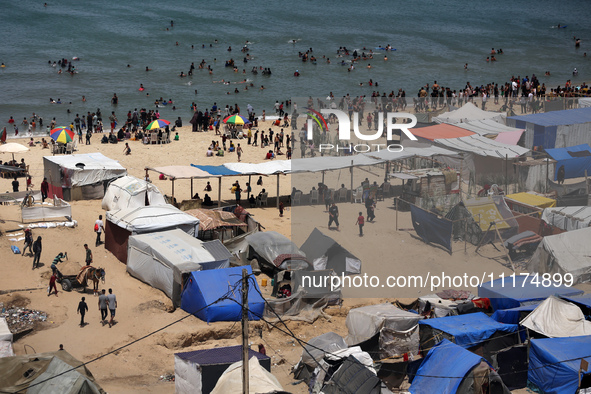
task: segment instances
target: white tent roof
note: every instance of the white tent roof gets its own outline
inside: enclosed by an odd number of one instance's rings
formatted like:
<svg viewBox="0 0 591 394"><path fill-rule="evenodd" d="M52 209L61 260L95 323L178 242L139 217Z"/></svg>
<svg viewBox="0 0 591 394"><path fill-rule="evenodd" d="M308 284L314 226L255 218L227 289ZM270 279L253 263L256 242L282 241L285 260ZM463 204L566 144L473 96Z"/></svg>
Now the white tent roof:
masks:
<svg viewBox="0 0 591 394"><path fill-rule="evenodd" d="M507 132L524 131L524 129L521 129L507 126L492 119L485 119L481 120L475 120L459 123L453 124L456 126L473 132L477 134L485 136L486 135L497 134Z"/></svg>
<svg viewBox="0 0 591 394"><path fill-rule="evenodd" d="M519 324L548 337L563 337L584 336L591 335L591 322L586 320L584 315L580 308L576 305L554 296L551 296L545 300L524 319Z"/></svg>
<svg viewBox="0 0 591 394"><path fill-rule="evenodd" d="M363 154L357 154L359 155L345 156L340 156L336 157L332 156L316 157L312 158L296 159L291 160L292 164L291 171L292 173L305 172L314 172L330 170L336 170L346 168L353 166L364 166L380 164L383 160L375 159Z"/></svg>
<svg viewBox="0 0 591 394"><path fill-rule="evenodd" d="M270 161L256 164L248 163L225 163L224 166L230 170L238 172L247 175L251 174L256 175L271 175L281 173L286 173L291 172L292 167L291 160L274 160Z"/></svg>
<svg viewBox="0 0 591 394"><path fill-rule="evenodd" d="M131 176L125 176L111 182L108 187L102 202L102 208L107 211L128 208L132 208L145 206L145 202L146 192L148 195L148 201L150 205L165 205L166 202L162 194L156 186L144 180Z"/></svg>
<svg viewBox="0 0 591 394"><path fill-rule="evenodd" d="M49 171L48 164L56 166L63 170L63 177L69 178L62 180L62 184L74 187L79 186L95 184L107 180L126 175L127 170L116 161L109 158L100 153L89 153L87 154L66 155L58 156L44 156L44 162L45 172ZM48 176L48 180L54 184L58 183L59 179L50 180Z"/></svg>
<svg viewBox="0 0 591 394"><path fill-rule="evenodd" d="M383 328L387 328L394 331L407 331L415 327L422 318L420 315L402 310L389 303L383 304L371 305L350 310L346 320L346 325L349 333L346 340L349 345L358 344L372 337L379 332Z"/></svg>
<svg viewBox="0 0 591 394"><path fill-rule="evenodd" d="M567 207L563 207L545 208L542 214L542 219L547 223L567 231L575 230L589 227L591 224L591 207L587 206L571 206Z"/></svg>
<svg viewBox="0 0 591 394"><path fill-rule="evenodd" d="M387 150L381 150L378 152L374 152L363 154L380 160L391 161L409 158L416 156L429 157L440 155L445 156L460 156L457 152L437 146L426 146L416 147L413 146L404 148L402 152L391 152Z"/></svg>
<svg viewBox="0 0 591 394"><path fill-rule="evenodd" d="M252 357L249 361L249 393L266 393L283 392L283 388L275 376L262 367L256 357ZM237 393L242 392L242 360L229 366L219 379L211 394L218 394Z"/></svg>
<svg viewBox="0 0 591 394"><path fill-rule="evenodd" d="M157 206L151 206L121 209L107 212L106 217L109 221L124 229L134 233L140 233L151 232L174 227L185 226L197 226L200 222L197 218L183 212L171 205L159 205Z"/></svg>
<svg viewBox="0 0 591 394"><path fill-rule="evenodd" d="M433 121L437 123L443 123L454 124L479 120L490 119L498 122L505 123L506 113L491 112L482 110L472 103L468 102L458 109L450 112L446 112L438 116L433 118Z"/></svg>
<svg viewBox="0 0 591 394"><path fill-rule="evenodd" d="M7 323L6 318L0 318L0 341L8 341L12 343L13 339L13 335L10 330Z"/></svg>
<svg viewBox="0 0 591 394"><path fill-rule="evenodd" d="M579 108L582 108L591 107L591 98L578 98Z"/></svg>
<svg viewBox="0 0 591 394"><path fill-rule="evenodd" d="M591 241L591 227L544 237L528 263L527 271L533 273L559 273L563 275L569 273L573 275L574 284L591 280Z"/></svg>
<svg viewBox="0 0 591 394"><path fill-rule="evenodd" d="M475 133L474 135L456 138L442 139L435 139L434 142L449 148L476 154L480 156L488 156L492 157L505 158L506 154L510 158L518 157L525 154L531 150L515 145L510 145L495 141Z"/></svg>

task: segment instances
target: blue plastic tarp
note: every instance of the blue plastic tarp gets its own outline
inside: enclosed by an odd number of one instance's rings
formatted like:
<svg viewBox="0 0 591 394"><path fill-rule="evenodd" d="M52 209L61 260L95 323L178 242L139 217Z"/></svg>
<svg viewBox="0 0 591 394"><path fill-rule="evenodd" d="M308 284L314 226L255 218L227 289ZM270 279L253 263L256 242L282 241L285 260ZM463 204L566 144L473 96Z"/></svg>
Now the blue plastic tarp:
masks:
<svg viewBox="0 0 591 394"><path fill-rule="evenodd" d="M543 113L509 117L507 119L533 124L546 127L553 126L579 124L591 122L591 107L558 111L551 111Z"/></svg>
<svg viewBox="0 0 591 394"><path fill-rule="evenodd" d="M464 377L476 366L480 364L483 359L479 356L454 344L446 339L444 339L432 348L424 359L413 380L412 384L409 389L411 393L421 394L425 393L436 394L455 394Z"/></svg>
<svg viewBox="0 0 591 394"><path fill-rule="evenodd" d="M451 240L452 236L453 222L444 218L440 218L436 215L415 206L411 204L411 215L414 229L424 242L437 244L442 246L451 253Z"/></svg>
<svg viewBox="0 0 591 394"><path fill-rule="evenodd" d="M587 144L576 145L576 146L552 149L545 149L551 158L557 161L554 173L554 180L557 180L558 171L563 165L565 172L565 179L583 177L585 176L585 171L591 176L591 147Z"/></svg>
<svg viewBox="0 0 591 394"><path fill-rule="evenodd" d="M506 333L517 332L518 328L517 324L505 324L497 322L482 312L477 313L453 316L448 316L440 318L421 320L419 324L429 325L433 328L449 334L453 336L457 345L467 348L477 345L489 338L498 331Z"/></svg>
<svg viewBox="0 0 591 394"><path fill-rule="evenodd" d="M250 265L230 268L191 272L181 296L181 308L185 311L196 316L209 323L219 321L241 321L242 288L240 283L228 294L235 284L241 281L242 275L242 269L247 269L249 276L252 272ZM249 280L248 298L249 320L259 320L263 314L266 303L260 294L258 284L254 280ZM229 298L210 305L225 295Z"/></svg>
<svg viewBox="0 0 591 394"><path fill-rule="evenodd" d="M503 309L495 311L491 317L494 320L500 323L509 324L517 324L521 321L520 316L522 312L530 312L534 310L540 303L535 303L509 309Z"/></svg>
<svg viewBox="0 0 591 394"><path fill-rule="evenodd" d="M534 303L545 299L552 295L567 296L581 295L583 291L571 287L563 286L554 286L555 282L550 286L543 285L540 276L537 281L534 276L525 277L527 276L516 275L515 278L511 277L499 278L493 281L482 284L478 289L478 296L481 298L488 298L490 299L493 310L516 308L527 303Z"/></svg>
<svg viewBox="0 0 591 394"><path fill-rule="evenodd" d="M191 164L191 166L195 167L204 171L212 175L213 176L223 176L240 175L241 173L234 171L230 170L226 167L223 165L216 166L210 165L199 165Z"/></svg>
<svg viewBox="0 0 591 394"><path fill-rule="evenodd" d="M528 380L536 386L545 394L571 394L576 392L578 388L578 373L583 357L587 362L591 363L591 336L580 336L578 337L556 338L532 339L529 354Z"/></svg>

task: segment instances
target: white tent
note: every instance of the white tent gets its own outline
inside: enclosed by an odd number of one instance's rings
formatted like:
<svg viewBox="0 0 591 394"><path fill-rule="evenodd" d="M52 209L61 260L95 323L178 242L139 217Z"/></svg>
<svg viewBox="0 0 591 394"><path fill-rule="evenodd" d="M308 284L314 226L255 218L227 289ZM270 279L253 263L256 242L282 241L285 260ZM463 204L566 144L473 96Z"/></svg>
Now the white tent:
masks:
<svg viewBox="0 0 591 394"><path fill-rule="evenodd" d="M486 157L503 158L501 159L519 157L529 152L531 150L515 145L506 144L476 134L468 136L455 138L437 139L434 140L435 143L451 149L474 154L480 156Z"/></svg>
<svg viewBox="0 0 591 394"><path fill-rule="evenodd" d="M100 153L91 153L87 154L83 154L56 156L44 156L44 177L47 178L49 185L49 197L53 197L54 194L67 201L76 200L102 198L104 195L104 184L116 178L126 175L127 171L118 162L107 157Z"/></svg>
<svg viewBox="0 0 591 394"><path fill-rule="evenodd" d="M591 98L579 98L578 100L579 108L582 108L591 107Z"/></svg>
<svg viewBox="0 0 591 394"><path fill-rule="evenodd" d="M568 273L572 274L573 278L574 284L591 281L591 241L591 227L587 228L544 237L527 265L527 271L531 273L548 273L552 274L557 273L563 275Z"/></svg>
<svg viewBox="0 0 591 394"><path fill-rule="evenodd" d="M183 281L183 274L195 271L209 269L228 268L231 255L219 240L204 243L200 240L191 236L179 229L134 235L129 238L128 245L127 270L131 275L154 287L163 291L173 302L176 306L180 306Z"/></svg>
<svg viewBox="0 0 591 394"><path fill-rule="evenodd" d="M156 186L148 182L132 176L125 176L111 182L108 187L102 202L102 208L107 211L120 209L141 207L149 205L165 205L166 202L162 194Z"/></svg>
<svg viewBox="0 0 591 394"><path fill-rule="evenodd" d="M551 296L545 300L524 319L519 324L531 330L551 338L558 337L565 337L584 336L591 335L591 322L586 320L584 314L578 306L555 296Z"/></svg>
<svg viewBox="0 0 591 394"><path fill-rule="evenodd" d="M567 207L561 207L545 208L542 214L542 220L549 224L564 230L569 231L581 229L589 227L591 224L591 207L587 206L569 206Z"/></svg>
<svg viewBox="0 0 591 394"><path fill-rule="evenodd" d="M487 119L501 123L505 125L506 113L492 112L482 110L472 103L468 102L458 109L453 111L443 113L433 119L434 122L439 123L443 123L454 124Z"/></svg>
<svg viewBox="0 0 591 394"><path fill-rule="evenodd" d="M256 357L252 357L249 361L249 393L254 394L270 393L279 392L283 392L283 388L275 376L263 368ZM242 392L242 360L231 365L221 376L211 394L218 394L237 393Z"/></svg>
<svg viewBox="0 0 591 394"><path fill-rule="evenodd" d="M484 119L482 120L475 120L464 122L459 123L455 123L456 126L473 132L480 135L485 136L497 135L507 132L525 131L522 129L507 126L503 123L500 123L492 119Z"/></svg>

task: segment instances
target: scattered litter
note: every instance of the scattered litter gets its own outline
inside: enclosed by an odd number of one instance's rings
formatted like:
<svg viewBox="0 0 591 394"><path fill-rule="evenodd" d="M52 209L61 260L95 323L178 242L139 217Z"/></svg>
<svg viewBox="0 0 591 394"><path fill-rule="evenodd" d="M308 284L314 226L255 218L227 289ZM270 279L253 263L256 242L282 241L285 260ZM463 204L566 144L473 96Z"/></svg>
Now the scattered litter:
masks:
<svg viewBox="0 0 591 394"><path fill-rule="evenodd" d="M5 308L3 303L0 303L0 308L1 310L0 317L5 317L10 331L14 334L22 332L34 328L35 321L44 322L47 320L47 316L46 312L25 308L13 307Z"/></svg>
<svg viewBox="0 0 591 394"><path fill-rule="evenodd" d="M175 374L171 373L167 373L165 374L160 376L160 381L173 382L175 381Z"/></svg>
<svg viewBox="0 0 591 394"><path fill-rule="evenodd" d="M38 228L48 228L63 227L67 227L71 228L76 227L78 223L77 223L76 219L68 222L47 222L33 223L26 226L31 229ZM26 227L22 225L21 225L18 225L22 228Z"/></svg>
<svg viewBox="0 0 591 394"><path fill-rule="evenodd" d="M17 242L21 241L25 239L25 237L21 237L17 238L9 238L9 241L16 242Z"/></svg>
<svg viewBox="0 0 591 394"><path fill-rule="evenodd" d="M5 235L9 237L16 237L21 235L25 235L24 234L23 232L17 232L19 233L5 234Z"/></svg>

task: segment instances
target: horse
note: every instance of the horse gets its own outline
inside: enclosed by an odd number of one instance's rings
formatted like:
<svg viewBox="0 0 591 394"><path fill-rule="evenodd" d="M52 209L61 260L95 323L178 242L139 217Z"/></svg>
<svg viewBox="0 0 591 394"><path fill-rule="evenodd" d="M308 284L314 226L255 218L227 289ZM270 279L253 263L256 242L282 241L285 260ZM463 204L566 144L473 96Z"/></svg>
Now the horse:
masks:
<svg viewBox="0 0 591 394"><path fill-rule="evenodd" d="M93 281L93 293L95 296L98 295L98 291L99 281L105 282L105 270L102 268L96 268L91 266L84 270L82 277L78 280L82 283L85 289L89 281Z"/></svg>

